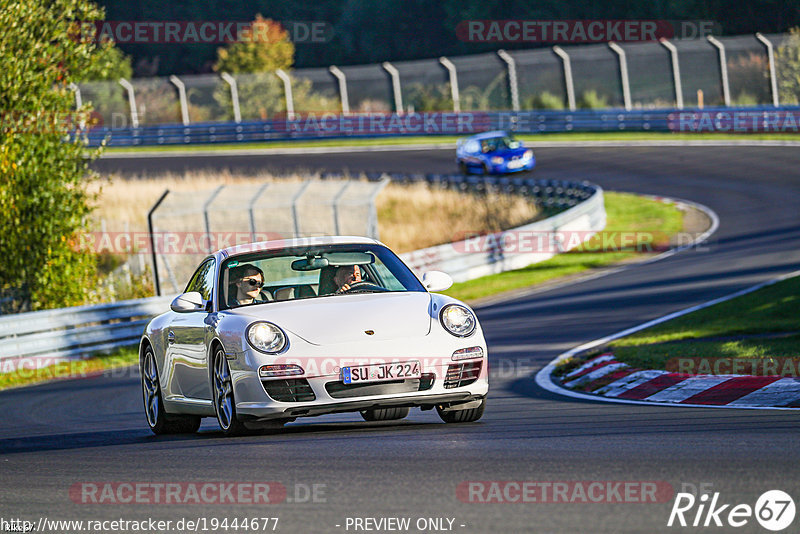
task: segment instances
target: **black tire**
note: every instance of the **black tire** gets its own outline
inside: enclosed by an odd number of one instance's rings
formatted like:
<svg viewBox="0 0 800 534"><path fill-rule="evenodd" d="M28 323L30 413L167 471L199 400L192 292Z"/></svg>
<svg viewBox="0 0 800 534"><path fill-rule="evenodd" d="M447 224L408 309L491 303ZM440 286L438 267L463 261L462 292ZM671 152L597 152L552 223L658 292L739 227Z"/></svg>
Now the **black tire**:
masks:
<svg viewBox="0 0 800 534"><path fill-rule="evenodd" d="M155 357L151 347L147 346L140 362L140 372L145 413L146 419L152 432L157 435L168 434L193 433L197 431L201 423L200 416L171 414L165 413Z"/></svg>
<svg viewBox="0 0 800 534"><path fill-rule="evenodd" d="M459 171L462 175L467 175L469 172L468 167L466 163L462 161L460 161L458 165Z"/></svg>
<svg viewBox="0 0 800 534"><path fill-rule="evenodd" d="M387 408L379 408L360 411L360 414L365 421L378 421L399 420L408 416L410 411L410 407L391 407Z"/></svg>
<svg viewBox="0 0 800 534"><path fill-rule="evenodd" d="M490 174L490 170L487 164L483 163L482 166L482 175L487 176Z"/></svg>
<svg viewBox="0 0 800 534"><path fill-rule="evenodd" d="M439 417L446 423L465 423L477 421L481 418L484 412L486 401L482 398L481 403L478 407L469 409L444 411L441 406L436 406Z"/></svg>
<svg viewBox="0 0 800 534"><path fill-rule="evenodd" d="M211 373L211 385L212 401L220 428L225 436L232 436L245 434L249 431L236 414L235 400L230 371L223 349L217 345L213 353Z"/></svg>

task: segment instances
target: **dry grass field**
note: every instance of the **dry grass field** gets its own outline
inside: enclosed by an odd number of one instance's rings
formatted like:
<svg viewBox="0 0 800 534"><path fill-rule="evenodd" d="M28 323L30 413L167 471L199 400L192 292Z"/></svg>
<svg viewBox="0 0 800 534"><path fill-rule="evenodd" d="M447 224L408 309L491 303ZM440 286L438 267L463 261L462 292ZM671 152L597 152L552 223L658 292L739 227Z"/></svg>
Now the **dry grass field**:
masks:
<svg viewBox="0 0 800 534"><path fill-rule="evenodd" d="M390 183L378 196L376 202L380 239L397 252L404 252L444 243L459 239L467 232L495 231L520 225L536 219L538 213L534 204L520 197L495 194L479 196L430 187L426 184L403 185ZM147 210L167 188L171 191L170 197L173 202L182 197L186 199L189 208L200 210L199 200L204 196L198 192L210 193L220 185L250 186L252 191L265 182L301 182L310 176L235 175L228 173L214 173L195 172L184 174L169 174L136 178L111 177L94 183L91 190L97 194L94 221L95 229L100 229L102 223L108 231L147 232ZM242 228L229 228L234 231L248 231L246 226ZM332 228L326 228L324 233L333 234Z"/></svg>

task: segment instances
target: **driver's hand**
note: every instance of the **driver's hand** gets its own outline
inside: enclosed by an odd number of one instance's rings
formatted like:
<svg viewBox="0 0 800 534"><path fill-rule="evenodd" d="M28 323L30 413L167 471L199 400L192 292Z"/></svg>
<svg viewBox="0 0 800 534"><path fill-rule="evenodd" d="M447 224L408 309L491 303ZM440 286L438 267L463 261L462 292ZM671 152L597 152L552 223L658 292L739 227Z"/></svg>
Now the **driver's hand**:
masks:
<svg viewBox="0 0 800 534"><path fill-rule="evenodd" d="M344 284L343 286L339 288L336 292L338 294L348 291L350 289L350 285L348 284Z"/></svg>

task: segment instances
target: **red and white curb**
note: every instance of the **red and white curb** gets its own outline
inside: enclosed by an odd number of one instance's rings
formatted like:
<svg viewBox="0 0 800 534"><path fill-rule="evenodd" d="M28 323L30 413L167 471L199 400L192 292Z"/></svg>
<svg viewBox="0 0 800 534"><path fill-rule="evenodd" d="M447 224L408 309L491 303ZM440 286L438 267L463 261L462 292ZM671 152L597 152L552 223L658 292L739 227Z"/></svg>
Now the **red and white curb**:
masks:
<svg viewBox="0 0 800 534"><path fill-rule="evenodd" d="M783 407L800 408L800 379L777 376L722 375L695 375L656 370L640 370L615 360L613 354L604 354L589 360L579 367L566 374L562 382L562 386L575 390L581 390L602 396L623 399L679 404L747 406L756 407Z"/></svg>
<svg viewBox="0 0 800 534"><path fill-rule="evenodd" d="M580 399L630 404L661 405L667 404L675 406L792 410L800 409L800 378L773 376L725 375L694 375L656 370L643 370L632 368L626 364L615 360L613 354L607 353L591 359L565 376L562 385L553 379L553 374L558 363L590 349L605 345L611 341L681 316L752 292L762 288L793 277L800 276L800 271L795 271L722 297L673 313L616 333L581 345L561 354L536 374L535 381L542 388L556 394Z"/></svg>

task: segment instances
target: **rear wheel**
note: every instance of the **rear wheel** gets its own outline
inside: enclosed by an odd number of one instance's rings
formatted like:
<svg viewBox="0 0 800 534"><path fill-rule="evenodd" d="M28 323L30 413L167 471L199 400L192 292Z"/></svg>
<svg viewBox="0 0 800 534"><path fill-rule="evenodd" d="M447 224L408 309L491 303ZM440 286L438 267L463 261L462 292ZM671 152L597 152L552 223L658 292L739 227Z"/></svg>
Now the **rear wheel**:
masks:
<svg viewBox="0 0 800 534"><path fill-rule="evenodd" d="M437 406L437 411L441 419L446 423L460 423L473 422L479 420L483 415L485 407L485 399L481 399L480 403L477 407L464 409L444 408L440 406Z"/></svg>
<svg viewBox="0 0 800 534"><path fill-rule="evenodd" d="M147 345L140 370L145 412L148 424L152 432L156 434L192 433L196 432L202 420L199 416L167 414L164 409L155 356L151 347Z"/></svg>
<svg viewBox="0 0 800 534"><path fill-rule="evenodd" d="M239 420L236 413L235 404L234 393L230 371L224 351L218 346L214 353L212 378L213 400L215 410L220 427L225 435L237 435L245 433L247 429L243 423Z"/></svg>
<svg viewBox="0 0 800 534"><path fill-rule="evenodd" d="M399 420L407 417L410 411L409 407L391 407L387 408L379 408L361 411L360 414L365 421L376 421Z"/></svg>

